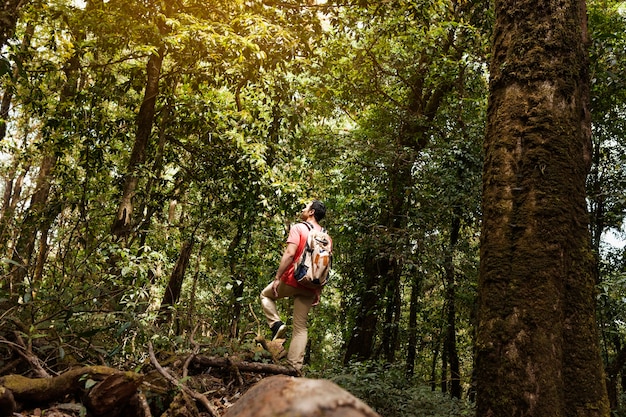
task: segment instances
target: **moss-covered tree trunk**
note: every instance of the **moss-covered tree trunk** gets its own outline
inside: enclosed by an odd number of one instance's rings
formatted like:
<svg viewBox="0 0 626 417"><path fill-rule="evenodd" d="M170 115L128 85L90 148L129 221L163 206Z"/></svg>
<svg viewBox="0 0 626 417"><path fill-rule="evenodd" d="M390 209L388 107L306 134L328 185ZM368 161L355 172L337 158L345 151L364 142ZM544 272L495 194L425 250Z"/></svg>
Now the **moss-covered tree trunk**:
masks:
<svg viewBox="0 0 626 417"><path fill-rule="evenodd" d="M590 160L590 137L588 103L588 68L585 6L582 0L522 1L497 0L491 73L483 184L483 220L481 240L480 301L477 340L477 416L608 416L609 412L595 324L594 289L594 259L591 249L585 198L585 182Z"/></svg>

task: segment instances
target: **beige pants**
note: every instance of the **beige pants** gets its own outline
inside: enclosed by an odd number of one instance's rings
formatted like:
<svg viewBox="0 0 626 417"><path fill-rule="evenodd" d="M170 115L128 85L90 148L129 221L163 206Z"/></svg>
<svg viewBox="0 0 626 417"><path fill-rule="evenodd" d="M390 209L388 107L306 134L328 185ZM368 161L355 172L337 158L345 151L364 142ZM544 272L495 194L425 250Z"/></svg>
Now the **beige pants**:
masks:
<svg viewBox="0 0 626 417"><path fill-rule="evenodd" d="M308 290L292 287L281 282L278 287L278 298L274 295L271 282L260 294L262 307L268 323L270 327L276 322L281 320L276 307L276 300L282 298L293 298L294 302L293 313L293 329L291 341L288 352L287 360L295 369L300 370L303 365L305 351L308 337L307 322L308 314L314 300L314 293Z"/></svg>

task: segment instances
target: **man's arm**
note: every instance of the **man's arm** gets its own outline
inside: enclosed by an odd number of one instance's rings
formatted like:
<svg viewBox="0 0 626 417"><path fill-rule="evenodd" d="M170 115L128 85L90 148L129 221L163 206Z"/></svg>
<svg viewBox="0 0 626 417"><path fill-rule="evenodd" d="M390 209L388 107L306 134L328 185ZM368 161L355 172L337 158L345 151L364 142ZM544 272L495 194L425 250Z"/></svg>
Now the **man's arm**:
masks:
<svg viewBox="0 0 626 417"><path fill-rule="evenodd" d="M280 279L284 273L288 268L294 261L295 255L297 249L297 245L293 243L287 243L287 247L286 247L281 259L275 278L273 282L273 287L274 295L278 298L278 286L280 283Z"/></svg>
<svg viewBox="0 0 626 417"><path fill-rule="evenodd" d="M295 255L297 249L297 245L293 243L288 243L282 256L275 278L277 280L281 279L280 278L288 268L294 261Z"/></svg>

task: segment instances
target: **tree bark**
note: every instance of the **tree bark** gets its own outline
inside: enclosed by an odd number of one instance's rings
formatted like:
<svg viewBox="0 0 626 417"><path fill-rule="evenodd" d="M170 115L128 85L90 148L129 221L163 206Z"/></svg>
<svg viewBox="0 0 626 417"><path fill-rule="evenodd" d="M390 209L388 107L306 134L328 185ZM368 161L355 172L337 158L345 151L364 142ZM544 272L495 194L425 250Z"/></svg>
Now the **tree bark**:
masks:
<svg viewBox="0 0 626 417"><path fill-rule="evenodd" d="M483 179L483 212L477 341L477 416L523 416L609 416L609 409L595 323L594 258L591 248L585 197L585 178L590 164L590 131L588 105L588 70L586 21L584 2L579 0L541 1L498 0L495 4L496 19L490 77L490 90Z"/></svg>
<svg viewBox="0 0 626 417"><path fill-rule="evenodd" d="M170 308L179 300L185 273L190 259L194 243L193 237L191 237L183 242L179 256L171 275L162 300L159 311L160 321L163 322L167 321L171 316L171 312Z"/></svg>
<svg viewBox="0 0 626 417"><path fill-rule="evenodd" d="M460 367L456 341L456 289L455 270L453 260L453 256L455 248L458 242L460 230L460 219L456 214L453 218L450 233L448 253L446 254L445 263L446 301L446 329L444 337L444 349L445 353L443 357L447 358L449 364L450 374L449 385L451 397L460 399L462 394ZM449 381L444 381L441 383L446 383Z"/></svg>
<svg viewBox="0 0 626 417"><path fill-rule="evenodd" d="M409 305L409 314L408 337L406 363L406 368L405 373L407 377L412 377L414 374L415 366L415 362L417 354L417 319L419 308L419 295L421 291L421 275L413 275L411 283L411 290Z"/></svg>
<svg viewBox="0 0 626 417"><path fill-rule="evenodd" d="M14 284L21 283L26 276L32 272L33 265L31 263L37 237L41 239L47 239L47 229L61 209L61 205L49 206L48 201L51 190L51 178L58 159L58 155L62 154L64 144L55 144L53 140L54 133L58 128L54 126L55 120L48 121L51 133L44 144L44 152L35 184L35 190L31 198L28 210L21 225L18 238L13 250L12 259L14 266L11 270L9 280L8 287L12 288ZM67 103L76 93L78 84L80 64L80 53L78 50L67 62L63 70L65 74L65 82L59 96L58 113L56 119L60 120L71 119Z"/></svg>
<svg viewBox="0 0 626 417"><path fill-rule="evenodd" d="M46 403L54 400L58 400L69 394L75 393L84 387L86 379L88 378L98 381L103 381L112 376L121 375L124 380L133 385L135 390L142 381L142 375L129 372L124 372L103 366L92 366L73 369L53 378L29 378L19 375L8 375L0 378L0 385L11 391L16 400L32 403Z"/></svg>
<svg viewBox="0 0 626 417"><path fill-rule="evenodd" d="M8 39L12 37L14 33L19 16L20 8L29 3L29 0L6 0L1 3L0 10L0 48L4 47Z"/></svg>
<svg viewBox="0 0 626 417"><path fill-rule="evenodd" d="M363 402L329 380L318 380L303 378L296 378L285 376L272 376L262 380L244 394L223 416L228 417L260 417L289 416L312 417L316 416L335 417L379 417L379 415Z"/></svg>
<svg viewBox="0 0 626 417"><path fill-rule="evenodd" d="M210 357L201 355L197 355L193 359L192 363L204 367L214 367L230 369L231 368L235 368L242 372L248 372L268 374L276 374L294 376L299 376L299 372L292 367L275 364L269 364L257 362L252 362L236 360L231 358L219 357Z"/></svg>
<svg viewBox="0 0 626 417"><path fill-rule="evenodd" d="M139 179L139 175L138 171L146 159L146 151L153 125L156 105L156 101L159 91L159 81L165 49L162 45L157 53L151 55L147 64L147 78L144 96L137 118L137 127L135 140L126 172L123 193L118 208L117 215L111 229L112 234L119 237L126 237L130 232L132 225L132 216L134 204L133 200L136 193Z"/></svg>

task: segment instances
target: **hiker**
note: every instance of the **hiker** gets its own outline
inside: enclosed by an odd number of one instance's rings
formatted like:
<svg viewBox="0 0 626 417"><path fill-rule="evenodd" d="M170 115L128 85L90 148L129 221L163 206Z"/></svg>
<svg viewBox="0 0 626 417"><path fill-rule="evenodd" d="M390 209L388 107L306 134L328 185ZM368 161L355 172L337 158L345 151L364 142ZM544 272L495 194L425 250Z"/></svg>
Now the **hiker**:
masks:
<svg viewBox="0 0 626 417"><path fill-rule="evenodd" d="M325 216L326 208L322 202L314 200L305 207L300 214L301 223L297 223L291 226L287 240L287 245L282 256L274 281L265 288L260 295L262 307L268 323L272 331L272 341L283 337L286 332L286 326L281 320L276 308L276 300L280 298L293 298L293 331L287 357L288 363L300 372L303 365L304 355L308 336L307 319L310 308L318 304L320 300L321 289L309 289L295 280L294 273L294 264L300 257L304 250L310 227L314 230L323 231L319 223ZM329 245L332 251L332 240Z"/></svg>

